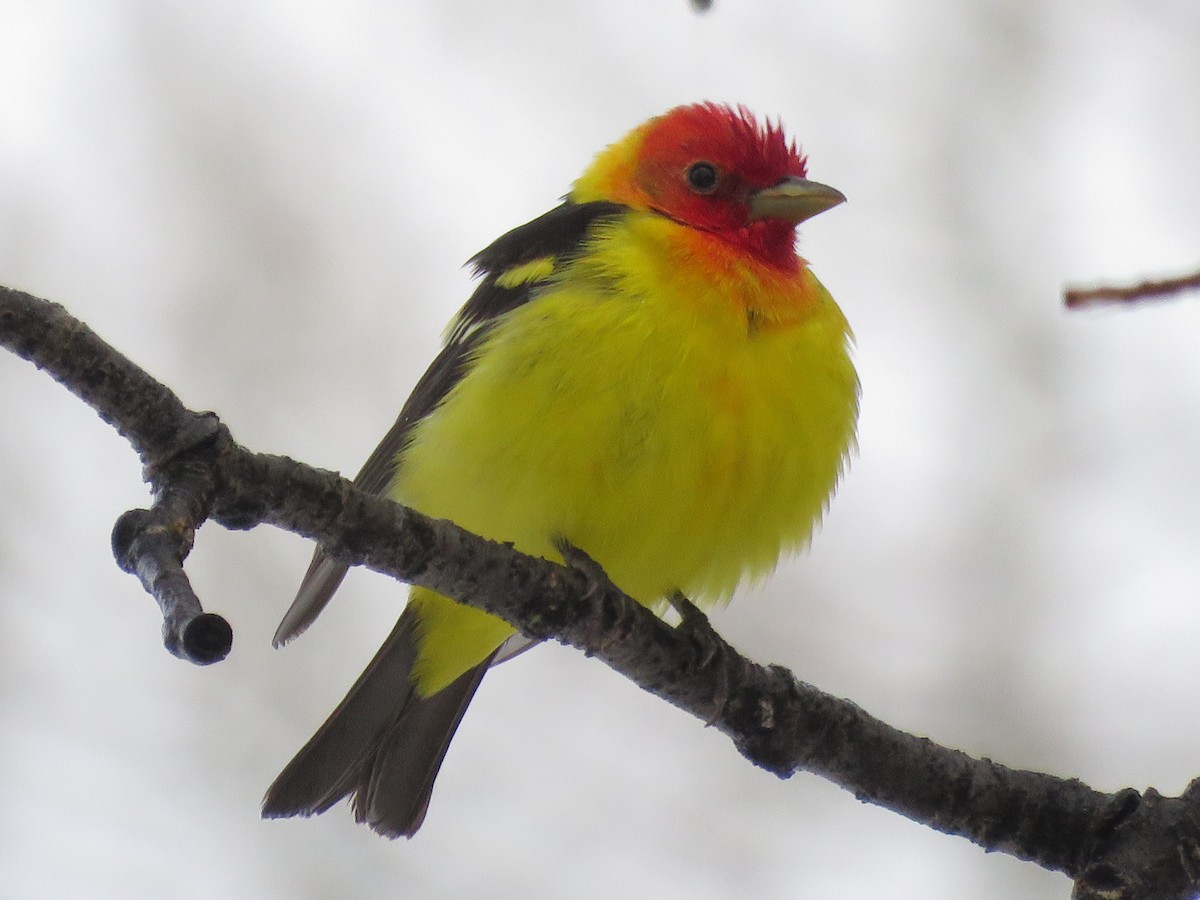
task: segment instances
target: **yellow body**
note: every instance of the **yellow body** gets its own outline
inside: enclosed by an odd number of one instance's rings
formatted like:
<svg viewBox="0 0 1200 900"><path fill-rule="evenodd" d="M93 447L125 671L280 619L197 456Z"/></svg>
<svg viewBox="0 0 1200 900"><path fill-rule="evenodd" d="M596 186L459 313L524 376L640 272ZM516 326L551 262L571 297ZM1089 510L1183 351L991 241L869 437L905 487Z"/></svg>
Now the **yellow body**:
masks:
<svg viewBox="0 0 1200 900"><path fill-rule="evenodd" d="M621 589L650 606L677 589L701 603L727 598L741 580L767 574L780 556L805 544L840 474L854 434L858 383L848 355L849 332L839 309L807 267L789 273L750 261L719 238L648 211L634 211L601 227L586 250L567 263L539 260L505 273L511 283L552 277L535 299L504 315L486 336L469 370L434 413L417 424L398 465L390 496L407 505L535 555L558 559L553 542L559 535L597 560ZM421 620L420 656L414 672L420 693L433 694L488 656L513 631L506 623L422 589L413 589Z"/></svg>
<svg viewBox="0 0 1200 900"><path fill-rule="evenodd" d="M808 178L807 160L778 124L758 121L746 108L700 103L677 107L644 123L598 155L560 205L497 238L471 260L480 281L449 330L444 345L354 483L528 553L557 560L563 540L591 556L619 587L655 611L676 590L703 604L727 599L740 582L763 576L786 554L806 544L838 479L854 439L858 384L848 355L849 331L840 310L795 251L796 226L846 200L839 190ZM268 817L317 814L348 796L357 819L389 837L413 836L422 825L448 745L491 660L513 631L504 621L417 587L404 613L341 703L271 784L262 807ZM347 566L318 549L275 636L279 644L310 625L336 591ZM520 649L519 638L500 655Z"/></svg>

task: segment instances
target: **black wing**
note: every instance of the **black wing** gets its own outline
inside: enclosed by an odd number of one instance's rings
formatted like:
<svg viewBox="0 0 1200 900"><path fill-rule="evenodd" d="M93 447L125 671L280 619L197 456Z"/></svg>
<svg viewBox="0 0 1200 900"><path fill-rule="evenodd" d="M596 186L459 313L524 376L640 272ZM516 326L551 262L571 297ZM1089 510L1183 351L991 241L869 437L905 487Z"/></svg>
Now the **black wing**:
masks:
<svg viewBox="0 0 1200 900"><path fill-rule="evenodd" d="M482 279L452 324L444 347L417 384L394 423L353 481L360 489L373 494L385 493L392 481L399 456L406 447L414 425L432 412L465 374L474 353L492 325L503 315L529 301L553 277L553 269L582 250L596 224L619 217L627 208L608 202L575 203L568 200L549 212L501 236L469 261ZM279 647L304 631L316 618L340 585L348 566L329 557L318 546L294 600L275 633L274 644ZM549 265L532 268L528 277L522 277L522 268L544 260Z"/></svg>

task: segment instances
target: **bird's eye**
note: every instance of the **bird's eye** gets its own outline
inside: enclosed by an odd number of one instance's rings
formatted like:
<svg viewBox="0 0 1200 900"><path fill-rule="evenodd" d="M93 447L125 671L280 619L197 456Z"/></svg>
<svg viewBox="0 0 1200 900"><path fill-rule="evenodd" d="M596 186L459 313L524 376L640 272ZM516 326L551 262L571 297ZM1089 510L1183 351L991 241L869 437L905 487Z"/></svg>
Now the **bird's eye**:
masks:
<svg viewBox="0 0 1200 900"><path fill-rule="evenodd" d="M707 194L713 192L716 188L719 180L717 169L713 164L701 161L694 163L687 169L686 176L688 183L693 190L701 194Z"/></svg>

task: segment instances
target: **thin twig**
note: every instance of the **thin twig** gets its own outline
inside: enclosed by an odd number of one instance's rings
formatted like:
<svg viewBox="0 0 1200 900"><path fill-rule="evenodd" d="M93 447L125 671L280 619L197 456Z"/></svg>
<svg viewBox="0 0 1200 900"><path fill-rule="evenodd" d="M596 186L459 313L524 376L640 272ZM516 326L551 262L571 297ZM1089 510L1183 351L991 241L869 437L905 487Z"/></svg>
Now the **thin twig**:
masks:
<svg viewBox="0 0 1200 900"><path fill-rule="evenodd" d="M1174 278L1146 280L1134 285L1126 286L1116 286L1108 285L1089 288L1072 287L1064 291L1064 303L1069 308L1077 308L1085 306L1132 303L1150 300L1162 300L1187 290L1200 290L1200 271L1191 274Z"/></svg>

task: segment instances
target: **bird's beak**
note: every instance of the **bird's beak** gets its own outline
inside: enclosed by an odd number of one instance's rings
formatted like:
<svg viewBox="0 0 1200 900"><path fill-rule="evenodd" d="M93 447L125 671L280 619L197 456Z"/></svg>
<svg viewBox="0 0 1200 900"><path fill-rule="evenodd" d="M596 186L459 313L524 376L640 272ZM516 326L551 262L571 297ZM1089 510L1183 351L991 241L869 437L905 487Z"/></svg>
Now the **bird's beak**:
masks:
<svg viewBox="0 0 1200 900"><path fill-rule="evenodd" d="M792 176L775 185L752 193L749 198L750 221L768 218L775 218L798 224L844 202L847 198L835 188L814 181Z"/></svg>

